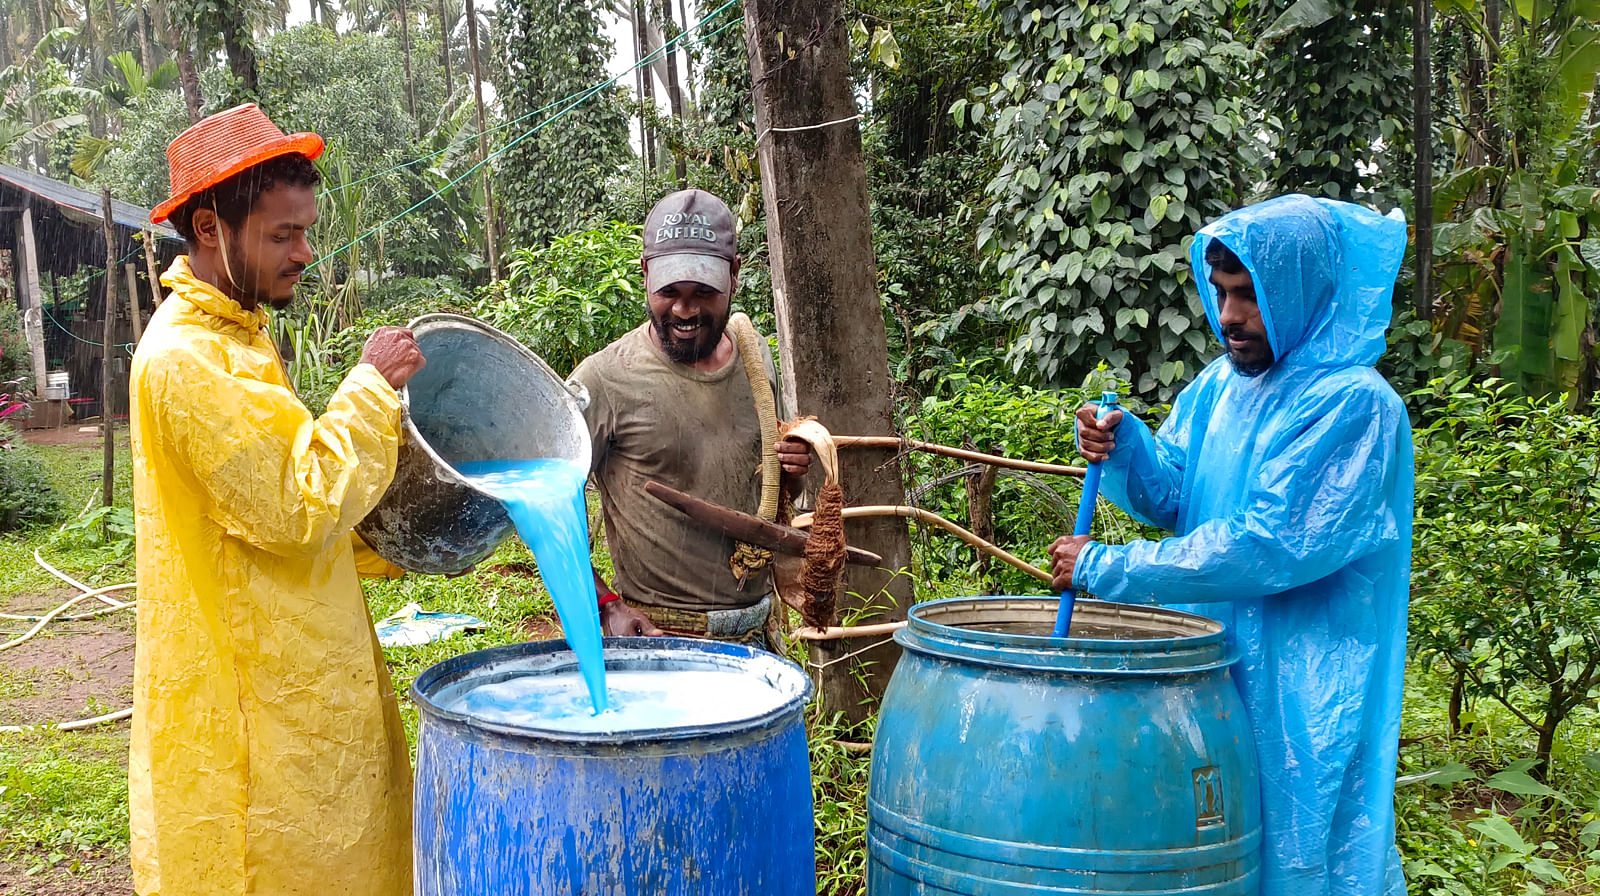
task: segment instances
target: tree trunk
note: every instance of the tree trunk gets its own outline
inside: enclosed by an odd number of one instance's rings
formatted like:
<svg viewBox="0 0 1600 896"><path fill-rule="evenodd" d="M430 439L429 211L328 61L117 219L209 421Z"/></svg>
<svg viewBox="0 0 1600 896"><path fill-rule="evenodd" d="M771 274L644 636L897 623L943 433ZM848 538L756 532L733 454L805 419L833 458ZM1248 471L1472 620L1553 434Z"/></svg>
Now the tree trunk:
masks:
<svg viewBox="0 0 1600 896"><path fill-rule="evenodd" d="M138 43L140 51L141 65L147 73L151 72L159 65L155 59L149 33L149 15L148 10L141 8L137 10L138 20L136 26Z"/></svg>
<svg viewBox="0 0 1600 896"><path fill-rule="evenodd" d="M438 0L438 21L441 44L441 64L443 68L446 88L445 95L447 99L453 95L453 74L451 62L450 43L450 30L446 12L445 0Z"/></svg>
<svg viewBox="0 0 1600 896"><path fill-rule="evenodd" d="M634 33L636 69L636 79L641 105L639 120L641 135L641 154L647 171L655 171L657 164L655 136L648 123L648 113L655 109L652 66L644 61L649 54L648 43L647 11L644 0L633 0L630 10Z"/></svg>
<svg viewBox="0 0 1600 896"><path fill-rule="evenodd" d="M224 26L221 30L225 52L233 75L240 82L247 97L253 101L259 93L258 69L253 37L243 11L230 4L222 4L220 8L225 11Z"/></svg>
<svg viewBox="0 0 1600 896"><path fill-rule="evenodd" d="M885 328L877 292L864 161L851 84L849 48L841 0L799 3L782 0L745 0L745 12L762 183L785 396L791 409L816 416L834 432L868 435L893 435L894 422ZM914 597L910 569L910 544L905 521L897 516L847 522L847 542L883 556L885 569L850 568L839 610L862 624L903 619ZM894 644L850 639L814 645L823 708L858 724L872 716L899 654ZM851 449L842 454L841 477L847 505L905 503L905 495L895 449Z"/></svg>
<svg viewBox="0 0 1600 896"><path fill-rule="evenodd" d="M992 464L975 465L979 468L965 478L965 483L969 509L969 523L973 534L992 544L995 540L992 507L993 493L999 469ZM991 579L992 558L985 552L978 550L976 568L977 574L985 593L989 593L994 586ZM968 436L963 445L973 451L978 449Z"/></svg>
<svg viewBox="0 0 1600 896"><path fill-rule="evenodd" d="M487 147L486 118L484 108L477 22L474 0L465 0L469 42L469 63L475 98L479 151L485 202L485 250L491 281L498 280L499 265L496 243L496 228L493 196Z"/></svg>
<svg viewBox="0 0 1600 896"><path fill-rule="evenodd" d="M1431 0L1414 0L1414 65L1413 80L1415 165L1414 172L1415 211L1414 216L1416 265L1413 302L1416 316L1423 321L1432 317L1433 204L1432 197L1432 114L1431 33Z"/></svg>
<svg viewBox="0 0 1600 896"><path fill-rule="evenodd" d="M406 0L398 0L398 12L400 23L402 41L403 65L406 82L407 109L414 122L417 120L415 101L415 85L412 68L412 60L409 36L409 13Z"/></svg>
<svg viewBox="0 0 1600 896"><path fill-rule="evenodd" d="M694 76L692 54L686 53L683 56L686 76L685 81L685 86L688 98L688 104L690 108L697 108L697 101L694 91ZM677 0L678 6L678 16L681 21L680 31L686 31L690 23L685 5L684 0Z"/></svg>
<svg viewBox="0 0 1600 896"><path fill-rule="evenodd" d="M203 103L193 54L186 45L182 31L171 23L164 0L153 0L153 13L152 18L159 39L171 49L180 73L180 83L184 95L186 108L191 124L201 120Z"/></svg>
<svg viewBox="0 0 1600 896"><path fill-rule="evenodd" d="M1460 736L1462 732L1461 723L1461 714L1463 707L1464 697L1465 673L1457 668L1454 673L1451 691L1447 707L1447 717L1449 733L1452 739Z"/></svg>
<svg viewBox="0 0 1600 896"><path fill-rule="evenodd" d="M666 86L671 112L675 119L683 119L685 115L685 105L679 82L676 43L666 48L663 59L666 76ZM687 169L686 160L681 152L674 152L674 173L680 189L687 189ZM665 35L656 22L648 22L649 28L653 38L659 39L661 44L665 45ZM664 0L660 12L670 18L670 0Z"/></svg>

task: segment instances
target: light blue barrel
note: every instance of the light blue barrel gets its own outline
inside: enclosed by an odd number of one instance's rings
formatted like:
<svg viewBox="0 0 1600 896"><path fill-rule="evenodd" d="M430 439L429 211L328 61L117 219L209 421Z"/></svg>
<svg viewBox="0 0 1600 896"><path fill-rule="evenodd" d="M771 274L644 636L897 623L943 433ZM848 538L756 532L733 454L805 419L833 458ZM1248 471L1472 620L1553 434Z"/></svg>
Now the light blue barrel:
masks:
<svg viewBox="0 0 1600 896"><path fill-rule="evenodd" d="M777 691L776 709L726 723L602 733L582 733L492 722L456 711L463 694L483 685L574 672L577 662L562 640L520 644L466 654L433 666L414 681L411 694L421 710L414 809L415 891L423 896L610 896L614 894L670 894L810 896L816 892L812 798L803 713L812 685L801 669L779 657L745 646L685 639L631 638L605 641L606 669L668 672L691 669L729 670L750 676Z"/></svg>
<svg viewBox="0 0 1600 896"><path fill-rule="evenodd" d="M869 789L868 896L1098 894L1249 896L1258 892L1260 805L1257 759L1244 708L1231 678L1223 628L1212 620L1171 610L1089 601L1077 602L1070 638L1050 638L1057 601L1045 598L997 597L942 600L914 606L896 640L905 648L883 700L874 743Z"/></svg>

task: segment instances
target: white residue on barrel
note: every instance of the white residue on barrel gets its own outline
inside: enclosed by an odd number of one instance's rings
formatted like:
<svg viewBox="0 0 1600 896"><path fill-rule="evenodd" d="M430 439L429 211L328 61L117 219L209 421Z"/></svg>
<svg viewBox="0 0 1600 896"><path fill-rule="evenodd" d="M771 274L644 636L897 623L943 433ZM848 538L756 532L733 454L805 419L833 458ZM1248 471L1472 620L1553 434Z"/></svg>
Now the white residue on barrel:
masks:
<svg viewBox="0 0 1600 896"><path fill-rule="evenodd" d="M760 676L735 671L707 668L659 670L609 670L605 679L611 707L595 715L583 679L574 671L519 676L473 687L453 699L447 699L440 708L490 723L532 729L584 733L608 733L714 725L756 718L783 706L788 697Z"/></svg>

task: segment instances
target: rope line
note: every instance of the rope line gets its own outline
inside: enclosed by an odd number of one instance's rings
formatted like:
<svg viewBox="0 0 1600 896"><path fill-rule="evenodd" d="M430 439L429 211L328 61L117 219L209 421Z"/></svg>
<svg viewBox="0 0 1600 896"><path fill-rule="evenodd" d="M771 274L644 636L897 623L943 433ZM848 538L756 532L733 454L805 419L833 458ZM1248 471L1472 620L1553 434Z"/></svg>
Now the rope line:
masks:
<svg viewBox="0 0 1600 896"><path fill-rule="evenodd" d="M757 137L755 142L759 145L762 140L769 134L775 132L786 133L816 130L859 120L862 116L858 113L851 116L813 125L789 127L767 127Z"/></svg>
<svg viewBox="0 0 1600 896"><path fill-rule="evenodd" d="M567 103L563 108L478 162L433 192L382 223L374 226L344 244L307 264L307 270L341 254L385 228L404 218L474 174L491 161L510 150L615 84L622 78L655 61L680 42L691 43L708 39L741 20L734 20L693 41L684 41L689 35L741 0L728 0L724 4L704 17L696 23L639 60L628 69L606 80L495 128L486 129L485 133L541 113L555 106ZM452 147L411 162L408 166L432 158ZM478 139L475 132L471 139Z"/></svg>

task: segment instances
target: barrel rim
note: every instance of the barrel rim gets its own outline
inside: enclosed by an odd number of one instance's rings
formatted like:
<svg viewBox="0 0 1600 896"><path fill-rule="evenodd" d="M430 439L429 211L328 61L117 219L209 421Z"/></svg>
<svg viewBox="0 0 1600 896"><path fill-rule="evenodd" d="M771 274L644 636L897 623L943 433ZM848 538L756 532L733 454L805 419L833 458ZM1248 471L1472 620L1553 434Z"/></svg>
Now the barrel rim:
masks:
<svg viewBox="0 0 1600 896"><path fill-rule="evenodd" d="M941 623L936 619L943 612L962 607L1028 608L1043 618L1053 619L1058 599L1052 596L1026 595L994 595L945 598L916 604L908 612L908 625L894 634L902 648L962 661L1069 674L1133 676L1193 674L1233 665L1238 656L1228 648L1224 624L1200 615L1162 607L1087 600L1077 601L1078 612L1110 612L1119 617L1166 617L1205 629L1194 634L1144 639L1074 638L1001 632Z"/></svg>
<svg viewBox="0 0 1600 896"><path fill-rule="evenodd" d="M655 637L602 638L602 649L607 668L627 654L678 650L701 655L721 655L772 663L779 674L794 675L801 688L776 708L749 718L711 724L614 732L565 731L495 723L442 708L431 695L475 671L496 663L565 652L571 656L572 667L576 668L576 656L564 639L523 642L473 651L444 660L423 671L410 683L409 694L424 716L439 723L524 742L538 742L571 746L602 746L668 744L710 737L746 734L776 727L803 712L814 692L814 685L804 670L786 658L746 645L687 638Z"/></svg>
<svg viewBox="0 0 1600 896"><path fill-rule="evenodd" d="M566 386L565 381L539 356L519 341L490 324L470 316L447 312L429 312L414 318L406 325L419 339L433 331L463 330L476 332L489 338L522 357L547 375L578 418L583 419L582 405ZM412 417L410 383L398 390L402 411L402 425L408 437L405 442L424 452L448 482L482 495L453 464L443 458L417 427ZM582 457L565 458L588 465L591 449L589 432L586 424L573 430L582 444Z"/></svg>

